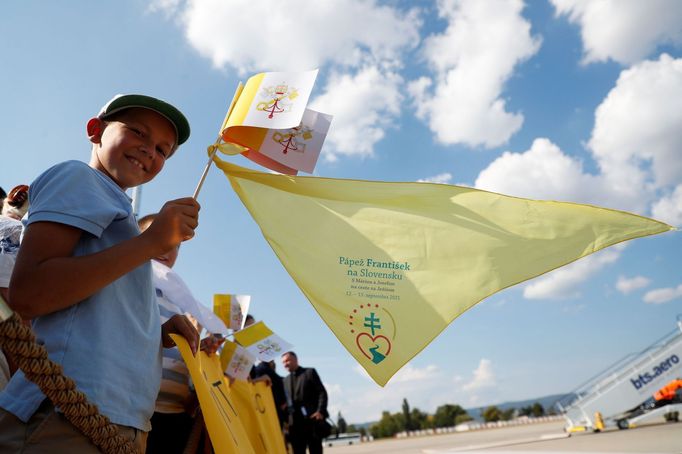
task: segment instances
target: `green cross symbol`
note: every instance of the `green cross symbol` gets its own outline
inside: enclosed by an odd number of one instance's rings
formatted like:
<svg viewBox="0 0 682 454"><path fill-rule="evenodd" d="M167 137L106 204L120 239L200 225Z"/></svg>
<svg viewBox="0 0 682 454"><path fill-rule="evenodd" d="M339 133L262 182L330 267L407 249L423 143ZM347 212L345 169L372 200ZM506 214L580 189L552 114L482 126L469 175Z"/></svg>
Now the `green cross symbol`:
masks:
<svg viewBox="0 0 682 454"><path fill-rule="evenodd" d="M372 335L373 337L375 333L375 329L381 329L381 325L379 324L380 320L379 318L375 318L375 313L371 311L370 317L366 317L364 318L365 322L364 327L367 327L371 329Z"/></svg>

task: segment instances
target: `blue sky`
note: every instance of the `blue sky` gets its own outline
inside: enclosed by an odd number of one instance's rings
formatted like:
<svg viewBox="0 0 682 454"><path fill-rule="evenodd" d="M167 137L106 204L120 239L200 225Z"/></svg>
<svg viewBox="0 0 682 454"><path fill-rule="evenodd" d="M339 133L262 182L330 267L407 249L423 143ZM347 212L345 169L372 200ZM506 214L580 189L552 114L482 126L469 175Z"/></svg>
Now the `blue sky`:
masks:
<svg viewBox="0 0 682 454"><path fill-rule="evenodd" d="M143 188L142 213L157 211L166 200L191 195L205 163L205 149L214 140L237 82L259 71L321 69L310 105L336 117L315 172L317 176L395 181L430 181L468 185L516 196L590 203L652 216L677 226L682 225L682 48L682 3L674 1L477 1L428 2L339 0L312 3L301 0L252 2L248 0L72 2L70 7L30 0L7 2L0 17L0 132L3 138L0 184L5 189L31 181L39 172L60 161L90 157L84 125L114 93L139 92L165 98L184 110L192 125L192 137L168 163L161 175ZM215 292L252 294L252 312L295 346L303 365L316 367L329 389L331 414L341 411L349 422L377 420L382 410L398 411L403 398L429 413L442 403L458 403L466 407L566 392L622 356L641 349L675 327L676 314L682 313L681 237L678 231L638 240L602 252L491 297L460 317L381 389L368 378L330 332L284 270L220 172L212 168L200 197L202 212L196 238L183 246L176 268L200 300L209 305ZM251 161L235 156L233 163L252 167Z"/></svg>

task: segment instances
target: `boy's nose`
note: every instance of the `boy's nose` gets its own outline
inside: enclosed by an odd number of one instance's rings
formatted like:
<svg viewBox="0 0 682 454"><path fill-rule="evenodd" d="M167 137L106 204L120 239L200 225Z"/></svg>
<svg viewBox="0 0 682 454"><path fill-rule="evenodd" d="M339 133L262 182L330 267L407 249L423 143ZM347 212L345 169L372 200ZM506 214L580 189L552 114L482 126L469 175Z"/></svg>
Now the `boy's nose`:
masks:
<svg viewBox="0 0 682 454"><path fill-rule="evenodd" d="M151 149L148 145L143 145L139 147L139 148L142 153L151 160L155 159L154 158L154 154Z"/></svg>

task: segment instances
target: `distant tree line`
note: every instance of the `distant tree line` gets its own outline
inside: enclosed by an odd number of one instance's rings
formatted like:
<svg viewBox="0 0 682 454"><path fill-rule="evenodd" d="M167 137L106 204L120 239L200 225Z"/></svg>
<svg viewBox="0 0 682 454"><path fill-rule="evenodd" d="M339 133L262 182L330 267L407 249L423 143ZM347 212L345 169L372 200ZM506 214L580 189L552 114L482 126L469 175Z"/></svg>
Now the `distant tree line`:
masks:
<svg viewBox="0 0 682 454"><path fill-rule="evenodd" d="M403 399L402 411L394 414L384 410L380 420L369 428L370 434L375 438L391 437L400 432L455 426L473 419L462 406L454 404L447 404L439 406L433 415L423 412L416 408L410 409L407 399ZM534 417L544 416L546 412L542 405L537 402L532 405L519 408L510 408L503 410L495 406L490 406L481 410L481 417L486 422L507 421L521 416Z"/></svg>

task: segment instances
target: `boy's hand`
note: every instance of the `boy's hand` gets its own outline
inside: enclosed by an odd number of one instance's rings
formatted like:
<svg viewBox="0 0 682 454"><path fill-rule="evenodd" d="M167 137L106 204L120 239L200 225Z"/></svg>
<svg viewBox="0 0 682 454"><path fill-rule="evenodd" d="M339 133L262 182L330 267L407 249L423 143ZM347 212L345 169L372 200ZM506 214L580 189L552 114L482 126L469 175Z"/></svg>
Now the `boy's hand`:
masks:
<svg viewBox="0 0 682 454"><path fill-rule="evenodd" d="M141 233L153 242L158 249L158 254L164 253L176 247L182 242L191 239L194 235L194 231L198 225L198 217L200 206L197 201L190 197L170 201L165 204L155 218L153 222L145 232Z"/></svg>
<svg viewBox="0 0 682 454"><path fill-rule="evenodd" d="M170 338L169 334L178 334L182 336L187 340L193 355L196 355L199 344L199 333L185 315L175 314L167 321L162 326L162 342L164 348L170 348L175 346L175 342Z"/></svg>
<svg viewBox="0 0 682 454"><path fill-rule="evenodd" d="M212 334L201 340L200 347L201 351L203 351L208 355L215 354L219 347L223 344L226 339L221 336L216 334Z"/></svg>

